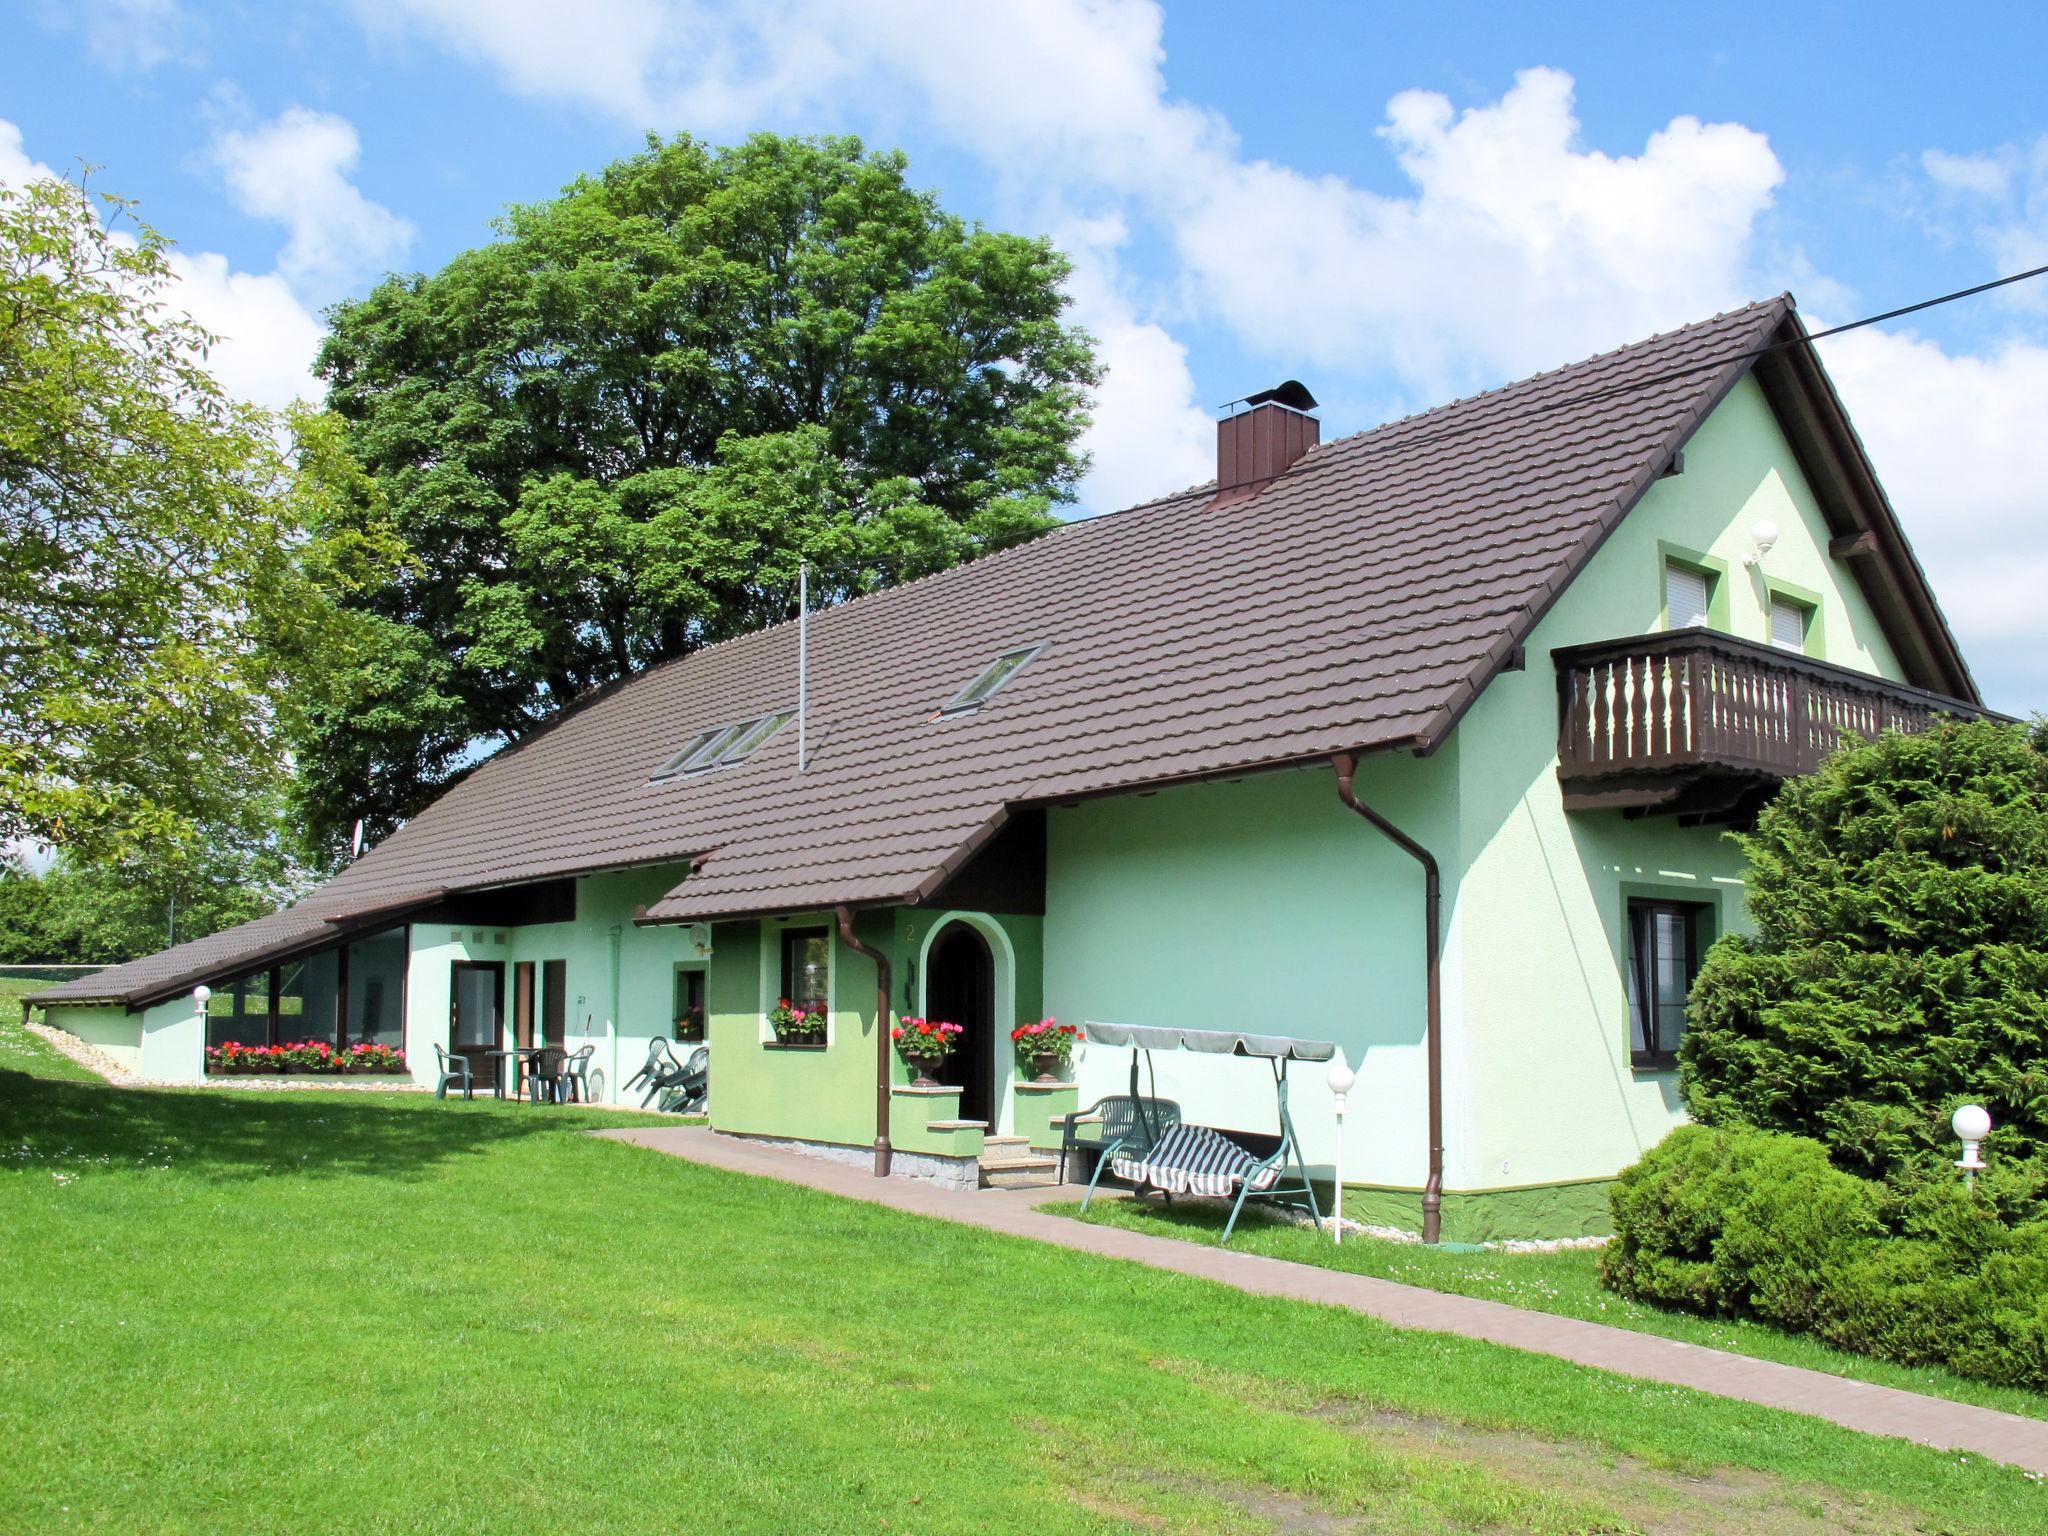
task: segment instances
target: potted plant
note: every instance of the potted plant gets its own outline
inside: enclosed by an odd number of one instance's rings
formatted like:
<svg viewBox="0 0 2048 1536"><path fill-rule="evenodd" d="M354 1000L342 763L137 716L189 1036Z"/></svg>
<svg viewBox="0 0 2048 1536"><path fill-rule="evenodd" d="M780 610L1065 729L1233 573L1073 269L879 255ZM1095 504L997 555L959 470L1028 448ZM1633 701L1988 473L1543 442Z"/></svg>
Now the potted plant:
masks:
<svg viewBox="0 0 2048 1536"><path fill-rule="evenodd" d="M925 1088L940 1086L932 1075L957 1047L964 1028L956 1023L904 1016L891 1033L900 1056L915 1075L911 1086Z"/></svg>
<svg viewBox="0 0 2048 1536"><path fill-rule="evenodd" d="M821 1007L805 1010L784 996L767 1017L779 1044L823 1044L825 1040L825 1010Z"/></svg>
<svg viewBox="0 0 2048 1536"><path fill-rule="evenodd" d="M1057 1024L1056 1019L1048 1017L1036 1023L1021 1024L1010 1033L1020 1061L1027 1061L1036 1074L1034 1081L1041 1083L1059 1082L1060 1071L1071 1059L1074 1048L1081 1037L1078 1026Z"/></svg>
<svg viewBox="0 0 2048 1536"><path fill-rule="evenodd" d="M704 1038L704 1019L702 1007L692 1006L674 1020L674 1039L679 1042L692 1043L701 1042Z"/></svg>

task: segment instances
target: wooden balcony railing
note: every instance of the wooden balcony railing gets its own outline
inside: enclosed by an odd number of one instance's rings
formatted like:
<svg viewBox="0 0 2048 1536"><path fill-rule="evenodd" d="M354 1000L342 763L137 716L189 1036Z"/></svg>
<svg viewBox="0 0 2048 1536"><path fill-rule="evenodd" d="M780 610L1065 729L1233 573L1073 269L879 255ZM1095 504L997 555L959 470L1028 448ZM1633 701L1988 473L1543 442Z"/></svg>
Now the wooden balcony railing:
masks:
<svg viewBox="0 0 2048 1536"><path fill-rule="evenodd" d="M1972 704L1697 627L1555 650L1560 698L1559 778L1568 784L1671 776L1683 770L1710 770L1776 780L1811 771L1849 734L1870 737L1887 730L1920 731L1941 714L1975 718L1987 712Z"/></svg>

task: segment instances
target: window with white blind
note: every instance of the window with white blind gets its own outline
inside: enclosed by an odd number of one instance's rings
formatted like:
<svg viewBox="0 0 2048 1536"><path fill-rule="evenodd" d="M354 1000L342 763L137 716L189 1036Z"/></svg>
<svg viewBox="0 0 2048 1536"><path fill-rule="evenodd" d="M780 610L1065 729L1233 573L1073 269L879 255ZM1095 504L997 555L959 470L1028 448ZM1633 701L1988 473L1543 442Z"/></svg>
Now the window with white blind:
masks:
<svg viewBox="0 0 2048 1536"><path fill-rule="evenodd" d="M1707 625L1708 621L1712 577L1700 569L1674 561L1667 563L1665 570L1665 598L1669 628L1680 629Z"/></svg>
<svg viewBox="0 0 2048 1536"><path fill-rule="evenodd" d="M1797 652L1805 651L1811 609L1806 605L1782 596L1774 596L1771 602L1770 613L1771 643L1777 647Z"/></svg>

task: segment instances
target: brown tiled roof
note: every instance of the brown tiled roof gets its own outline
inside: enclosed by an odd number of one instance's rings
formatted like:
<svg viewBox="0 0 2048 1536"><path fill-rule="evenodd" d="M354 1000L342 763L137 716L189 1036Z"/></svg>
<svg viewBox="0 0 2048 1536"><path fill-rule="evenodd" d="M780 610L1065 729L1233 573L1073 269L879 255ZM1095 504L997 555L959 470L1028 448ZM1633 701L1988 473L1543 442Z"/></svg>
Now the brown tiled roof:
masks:
<svg viewBox="0 0 2048 1536"><path fill-rule="evenodd" d="M744 764L694 779L652 783L649 776L698 729L795 705L797 630L791 622L697 652L577 704L550 728L490 760L293 912L338 916L437 889L455 890L631 864L693 859L695 868L648 913L664 921L913 899L930 892L1016 805L1357 751L1434 746L1704 417L1793 313L1786 296L1315 449L1255 497L1213 508L1208 486L1064 528L1030 544L812 616L809 772L797 773L797 730L786 728ZM1041 641L1047 648L979 713L933 720L933 713L1002 652ZM197 945L91 979L101 990L126 984L126 974L196 973Z"/></svg>

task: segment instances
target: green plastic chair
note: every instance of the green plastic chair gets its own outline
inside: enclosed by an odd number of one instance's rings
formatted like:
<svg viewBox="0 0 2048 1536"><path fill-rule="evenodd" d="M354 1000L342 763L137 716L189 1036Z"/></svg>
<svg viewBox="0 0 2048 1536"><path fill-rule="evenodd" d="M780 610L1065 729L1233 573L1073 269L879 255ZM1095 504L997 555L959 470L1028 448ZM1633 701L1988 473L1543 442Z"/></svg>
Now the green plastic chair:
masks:
<svg viewBox="0 0 2048 1536"><path fill-rule="evenodd" d="M435 1044L439 1075L436 1091L436 1097L444 1099L451 1084L460 1086L464 1100L473 1099L473 1077L471 1062L464 1056L453 1056L442 1046Z"/></svg>

